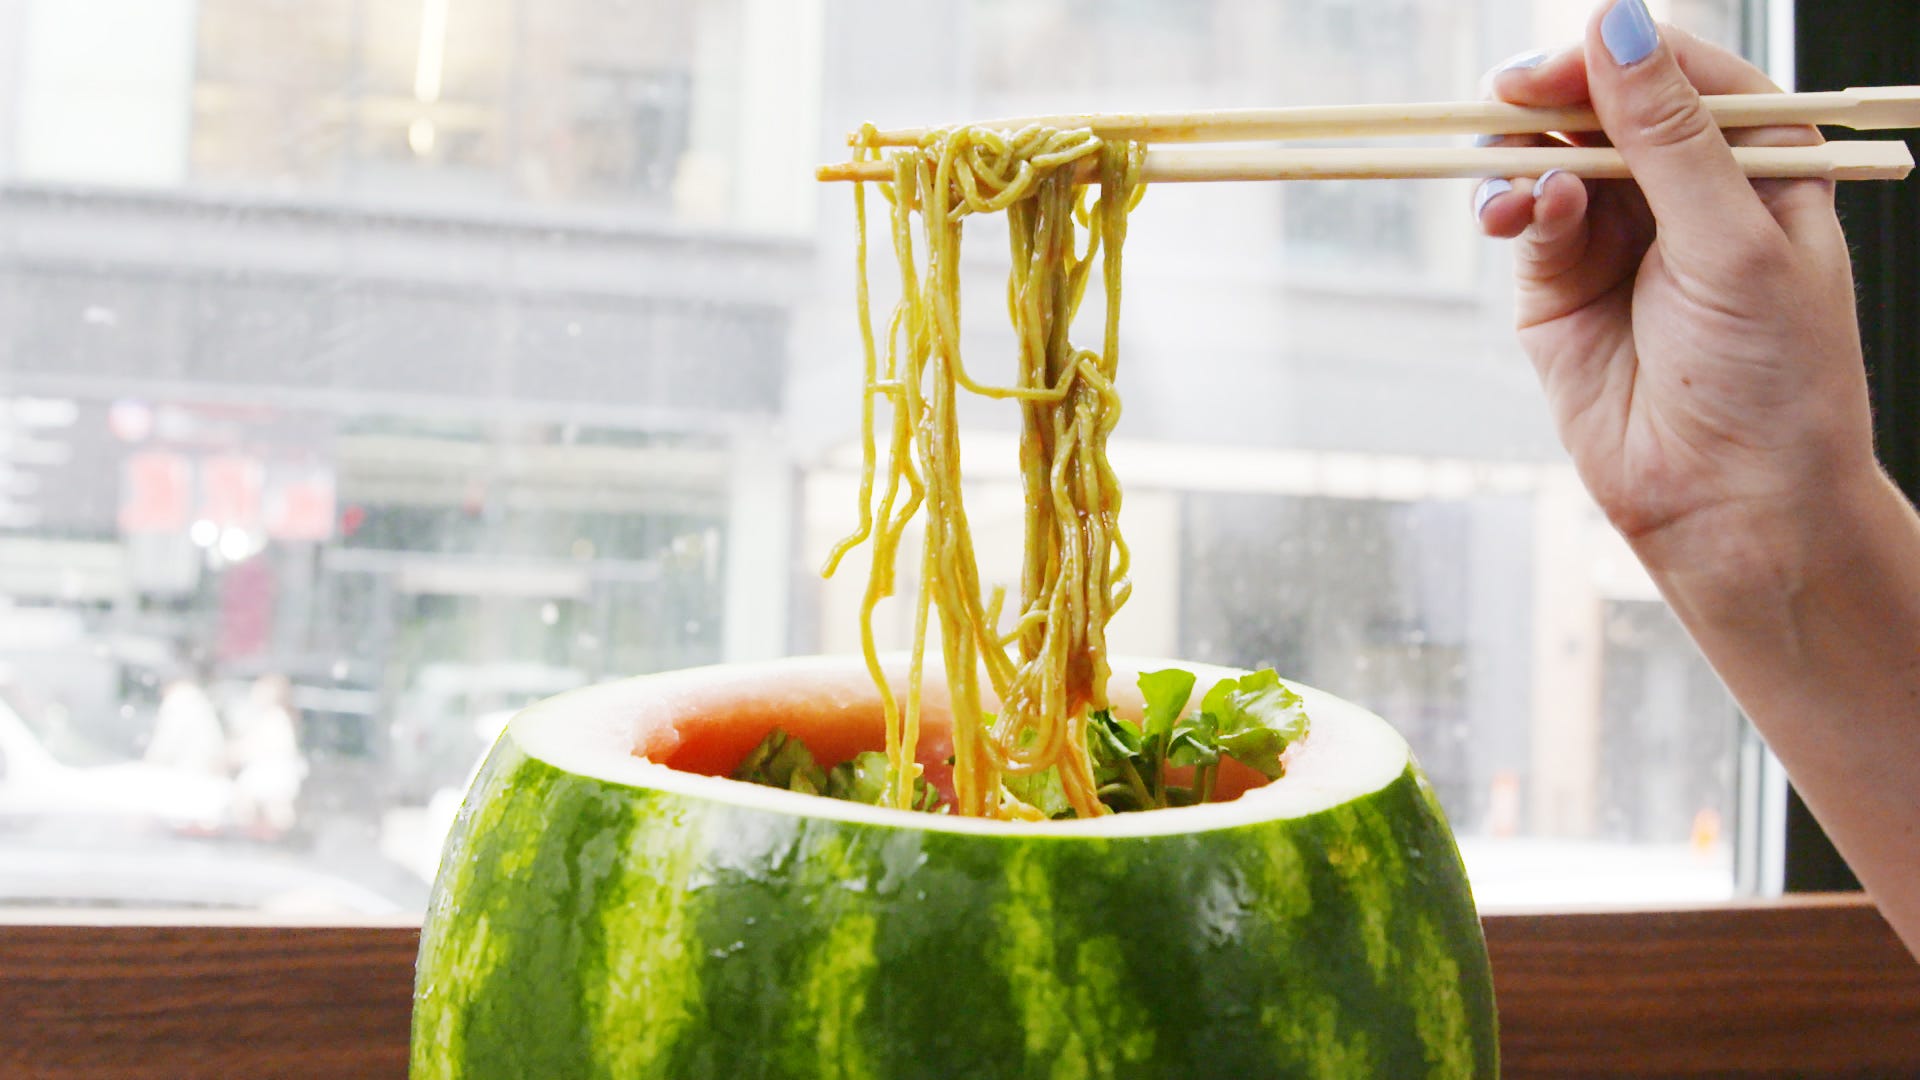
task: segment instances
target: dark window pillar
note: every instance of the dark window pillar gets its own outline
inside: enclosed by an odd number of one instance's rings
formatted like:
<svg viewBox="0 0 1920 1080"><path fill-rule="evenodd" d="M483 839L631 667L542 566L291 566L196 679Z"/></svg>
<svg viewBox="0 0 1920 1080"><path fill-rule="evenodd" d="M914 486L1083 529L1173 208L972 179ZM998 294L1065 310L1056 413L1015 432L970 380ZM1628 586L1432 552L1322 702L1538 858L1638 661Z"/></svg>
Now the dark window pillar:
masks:
<svg viewBox="0 0 1920 1080"><path fill-rule="evenodd" d="M1920 497L1920 320L1920 176L1900 183L1874 182L1842 184L1838 196L1840 213L1852 248L1860 318L1875 414L1877 448L1881 461L1910 498ZM1920 6L1905 0L1824 0L1799 5L1796 12L1796 90L1838 90L1852 86L1912 84L1920 70ZM1791 891L1858 890L1859 884L1796 794L1789 799L1786 844L1786 890ZM1830 138L1888 138L1889 133L1835 131ZM1920 154L1920 141L1909 131L1908 140Z"/></svg>

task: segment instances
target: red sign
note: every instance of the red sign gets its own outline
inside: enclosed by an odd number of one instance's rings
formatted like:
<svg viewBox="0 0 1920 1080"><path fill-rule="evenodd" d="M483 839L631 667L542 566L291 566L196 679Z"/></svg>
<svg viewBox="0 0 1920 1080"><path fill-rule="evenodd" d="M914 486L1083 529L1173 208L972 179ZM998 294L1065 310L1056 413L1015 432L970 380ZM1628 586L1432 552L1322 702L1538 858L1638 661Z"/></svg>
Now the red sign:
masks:
<svg viewBox="0 0 1920 1080"><path fill-rule="evenodd" d="M279 540L298 541L324 541L331 538L335 520L335 484L332 472L324 467L275 469L270 476L266 496L265 526L268 535Z"/></svg>
<svg viewBox="0 0 1920 1080"><path fill-rule="evenodd" d="M192 488L192 470L186 456L166 451L141 451L130 455L124 460L118 519L121 530L127 533L179 533L187 528Z"/></svg>
<svg viewBox="0 0 1920 1080"><path fill-rule="evenodd" d="M222 455L203 458L200 470L201 485L199 518L210 521L221 528L257 529L261 518L262 504L263 472L260 462L253 458L234 455Z"/></svg>

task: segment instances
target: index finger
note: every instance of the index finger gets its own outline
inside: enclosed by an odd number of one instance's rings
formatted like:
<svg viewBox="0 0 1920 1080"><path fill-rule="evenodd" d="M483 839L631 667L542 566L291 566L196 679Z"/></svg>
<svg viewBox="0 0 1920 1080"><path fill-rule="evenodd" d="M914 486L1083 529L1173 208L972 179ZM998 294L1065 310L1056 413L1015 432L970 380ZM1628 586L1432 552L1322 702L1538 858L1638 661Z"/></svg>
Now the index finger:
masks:
<svg viewBox="0 0 1920 1080"><path fill-rule="evenodd" d="M1500 71L1492 78L1491 87L1496 97L1511 103L1539 107L1557 107L1586 104L1590 101L1586 53L1582 49L1570 47L1553 53L1537 66ZM1782 89L1758 67L1739 56L1683 30L1668 26L1662 28L1664 37L1682 71L1701 95L1777 93ZM1729 143L1737 145L1814 145L1823 141L1818 129L1808 125L1737 129L1726 132Z"/></svg>
<svg viewBox="0 0 1920 1080"><path fill-rule="evenodd" d="M1494 96L1512 103L1540 107L1557 107L1590 103L1586 52L1582 48L1570 47L1552 53L1535 66L1497 71L1488 82ZM1668 47L1687 79L1704 95L1780 92L1780 87L1758 67L1739 56L1683 30L1668 26L1661 28ZM1754 189L1788 233L1798 235L1808 226L1827 229L1832 211L1831 185L1821 181L1764 180L1752 182ZM1810 126L1773 126L1726 130L1723 134L1730 145L1759 146L1816 145L1825 141L1817 128ZM1605 144L1604 135L1596 133L1572 133L1573 141L1582 144Z"/></svg>

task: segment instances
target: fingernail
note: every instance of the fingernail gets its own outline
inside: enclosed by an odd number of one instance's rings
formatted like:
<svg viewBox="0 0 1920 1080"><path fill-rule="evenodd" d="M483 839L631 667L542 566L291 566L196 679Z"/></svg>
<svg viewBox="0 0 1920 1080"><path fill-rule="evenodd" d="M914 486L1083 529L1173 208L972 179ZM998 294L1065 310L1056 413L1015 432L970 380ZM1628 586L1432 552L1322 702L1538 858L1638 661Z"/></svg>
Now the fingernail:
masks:
<svg viewBox="0 0 1920 1080"><path fill-rule="evenodd" d="M1559 168L1553 168L1542 174L1535 182L1532 193L1534 198L1540 198L1551 178L1565 171Z"/></svg>
<svg viewBox="0 0 1920 1080"><path fill-rule="evenodd" d="M1504 137L1503 135L1487 134L1479 134L1474 137L1473 144L1476 148L1487 148L1499 144Z"/></svg>
<svg viewBox="0 0 1920 1080"><path fill-rule="evenodd" d="M1474 213L1477 219L1482 215L1487 205L1494 199L1512 191L1512 185L1508 180L1501 178L1490 178L1482 182L1476 191L1474 198Z"/></svg>
<svg viewBox="0 0 1920 1080"><path fill-rule="evenodd" d="M1508 71L1534 68L1543 63L1551 54L1549 50L1533 50L1513 55L1490 68L1480 79L1480 96L1485 97L1490 95L1493 82L1500 74Z"/></svg>
<svg viewBox="0 0 1920 1080"><path fill-rule="evenodd" d="M1603 42L1617 64L1627 66L1639 62L1653 52L1659 41L1657 28L1643 0L1616 0L1612 6L1602 18L1601 31Z"/></svg>

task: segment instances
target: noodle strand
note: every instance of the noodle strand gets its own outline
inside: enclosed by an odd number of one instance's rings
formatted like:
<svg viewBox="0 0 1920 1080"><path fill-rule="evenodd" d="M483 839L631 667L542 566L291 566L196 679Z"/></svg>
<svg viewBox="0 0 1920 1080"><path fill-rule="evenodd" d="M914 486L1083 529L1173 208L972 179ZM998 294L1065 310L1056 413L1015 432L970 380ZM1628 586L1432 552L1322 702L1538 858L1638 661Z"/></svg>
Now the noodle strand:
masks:
<svg viewBox="0 0 1920 1080"><path fill-rule="evenodd" d="M831 575L852 549L869 542L872 558L860 612L862 649L885 710L890 805L907 809L913 802L929 629L938 626L953 726L955 810L966 815L1037 820L1047 813L1015 796L1006 779L1054 769L1067 804L1081 817L1104 813L1086 746L1088 713L1108 707L1106 623L1129 595L1130 555L1117 527L1122 494L1105 449L1121 411L1117 390L1121 257L1128 214L1140 197L1140 147L1087 133L1031 127L1010 133L970 127L930 133L917 148L892 153L893 179L882 184L902 293L887 327L884 365L875 344L867 275L867 226L864 184L855 185L857 304L863 354L862 469L858 526L831 550L824 572ZM1019 455L1025 507L1025 555L1017 617L1003 633L1004 590L996 586L985 603L962 491L958 409L961 394L1018 401L1022 420ZM1016 342L1016 379L1011 387L979 383L967 373L960 344L960 248L967 216L1005 213L1011 251L1006 303ZM879 662L873 623L877 605L893 594L900 545L914 515L925 512L905 702L896 700ZM1068 336L1098 258L1105 303L1100 351L1075 349ZM1097 158L1097 200L1073 177L1079 161ZM870 124L854 138L856 160L878 160ZM876 405L883 398L892 414L883 463ZM875 501L876 472L883 467L888 478ZM997 703L997 715L985 712L988 691Z"/></svg>

